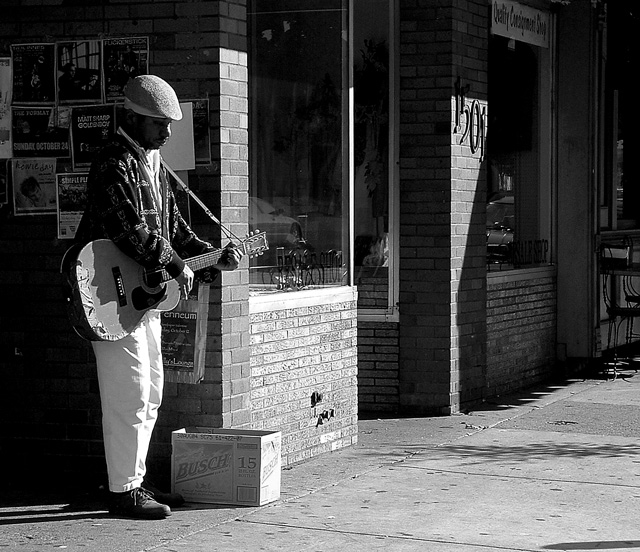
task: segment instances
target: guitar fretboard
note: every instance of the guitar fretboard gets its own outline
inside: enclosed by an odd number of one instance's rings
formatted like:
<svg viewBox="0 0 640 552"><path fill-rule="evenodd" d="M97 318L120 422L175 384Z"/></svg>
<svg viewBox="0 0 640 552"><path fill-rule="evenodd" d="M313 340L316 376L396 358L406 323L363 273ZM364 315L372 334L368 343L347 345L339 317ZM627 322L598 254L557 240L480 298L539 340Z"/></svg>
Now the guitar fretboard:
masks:
<svg viewBox="0 0 640 552"><path fill-rule="evenodd" d="M185 264L193 271L204 269L214 265L218 262L222 255L224 249L219 249L194 257L185 260ZM162 282L166 282L174 278L164 269L152 272L147 275L152 279L156 279L159 275Z"/></svg>
<svg viewBox="0 0 640 552"><path fill-rule="evenodd" d="M226 248L220 248L185 260L185 263L194 271L205 269L218 263ZM259 254L268 249L268 244L265 232L257 232L236 246L240 250L246 255L251 255ZM165 269L160 270L147 273L147 279L153 281L167 282L172 279Z"/></svg>
<svg viewBox="0 0 640 552"><path fill-rule="evenodd" d="M202 255L191 258L185 261L188 266L194 271L203 269L211 266L217 263L220 259L224 250L222 249L209 252Z"/></svg>

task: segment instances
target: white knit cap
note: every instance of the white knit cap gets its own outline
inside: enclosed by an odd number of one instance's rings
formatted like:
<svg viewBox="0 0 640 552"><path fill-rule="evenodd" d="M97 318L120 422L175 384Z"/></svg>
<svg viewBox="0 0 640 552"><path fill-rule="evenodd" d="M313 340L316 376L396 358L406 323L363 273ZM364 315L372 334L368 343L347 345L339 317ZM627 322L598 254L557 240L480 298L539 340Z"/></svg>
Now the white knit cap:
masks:
<svg viewBox="0 0 640 552"><path fill-rule="evenodd" d="M169 118L176 121L181 120L183 116L176 93L168 83L159 77L154 75L140 75L129 80L126 85L124 91L125 98L124 103L125 109L129 109L141 115L158 118Z"/></svg>

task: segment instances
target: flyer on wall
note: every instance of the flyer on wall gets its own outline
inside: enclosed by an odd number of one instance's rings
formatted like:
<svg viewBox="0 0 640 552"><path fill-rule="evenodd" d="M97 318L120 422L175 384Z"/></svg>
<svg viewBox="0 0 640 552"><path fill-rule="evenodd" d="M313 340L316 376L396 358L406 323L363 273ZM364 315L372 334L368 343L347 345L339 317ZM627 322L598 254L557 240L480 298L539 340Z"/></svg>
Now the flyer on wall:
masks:
<svg viewBox="0 0 640 552"><path fill-rule="evenodd" d="M148 62L149 58L149 44L148 37L129 37L121 38L103 39L105 98L106 102L120 101L124 98L123 90L129 78L144 74L148 74L149 70Z"/></svg>
<svg viewBox="0 0 640 552"><path fill-rule="evenodd" d="M56 175L57 193L57 217L58 239L71 239L75 237L78 225L86 207L87 201L87 187L88 173L62 173Z"/></svg>
<svg viewBox="0 0 640 552"><path fill-rule="evenodd" d="M0 160L12 157L11 132L11 110L10 108L12 99L11 68L11 58L7 57L0 57Z"/></svg>
<svg viewBox="0 0 640 552"><path fill-rule="evenodd" d="M57 90L59 103L101 103L103 94L102 79L102 55L101 44L99 40L82 40L84 41L61 42L56 44L57 78Z"/></svg>
<svg viewBox="0 0 640 552"><path fill-rule="evenodd" d="M114 104L105 105L73 107L71 117L71 154L73 170L89 168L95 155L108 141L115 131L115 121Z"/></svg>
<svg viewBox="0 0 640 552"><path fill-rule="evenodd" d="M13 159L12 168L13 194L14 211L15 215L56 214L56 187L55 178L56 158L34 158L32 159Z"/></svg>
<svg viewBox="0 0 640 552"><path fill-rule="evenodd" d="M55 56L53 43L39 43L35 44L19 44L11 45L13 76L13 104L36 104L40 103L51 104L55 103Z"/></svg>
<svg viewBox="0 0 640 552"><path fill-rule="evenodd" d="M176 308L171 311L161 313L162 332L161 347L166 381L181 383L198 383L204 376L204 365L206 345L208 303L209 299L209 286L204 285L200 286L196 280L187 300L180 300Z"/></svg>
<svg viewBox="0 0 640 552"><path fill-rule="evenodd" d="M68 115L65 115L66 108L57 109L53 107L37 107L12 107L13 157L69 157L69 133Z"/></svg>

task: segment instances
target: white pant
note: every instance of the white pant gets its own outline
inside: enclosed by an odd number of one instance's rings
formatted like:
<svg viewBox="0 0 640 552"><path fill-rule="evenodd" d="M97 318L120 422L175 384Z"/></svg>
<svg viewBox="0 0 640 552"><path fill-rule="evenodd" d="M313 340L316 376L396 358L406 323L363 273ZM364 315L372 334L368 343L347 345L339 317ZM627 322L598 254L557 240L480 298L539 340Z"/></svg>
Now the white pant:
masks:
<svg viewBox="0 0 640 552"><path fill-rule="evenodd" d="M140 486L146 473L146 458L152 433L162 399L164 377L161 350L161 331L160 312L150 310L131 334L115 342L92 342L96 358L103 419L103 433L110 492L125 492Z"/></svg>

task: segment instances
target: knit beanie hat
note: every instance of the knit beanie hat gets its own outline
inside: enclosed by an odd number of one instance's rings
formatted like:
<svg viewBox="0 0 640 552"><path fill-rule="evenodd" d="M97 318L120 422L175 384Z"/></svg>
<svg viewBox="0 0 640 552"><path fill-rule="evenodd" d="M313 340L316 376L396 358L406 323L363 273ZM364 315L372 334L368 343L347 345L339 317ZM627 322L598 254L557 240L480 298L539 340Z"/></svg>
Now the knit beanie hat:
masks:
<svg viewBox="0 0 640 552"><path fill-rule="evenodd" d="M154 75L140 75L129 80L126 85L124 91L125 98L124 103L124 107L133 111L141 115L158 118L169 118L176 121L181 120L183 116L176 93L168 83L159 77Z"/></svg>

